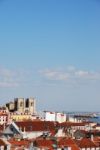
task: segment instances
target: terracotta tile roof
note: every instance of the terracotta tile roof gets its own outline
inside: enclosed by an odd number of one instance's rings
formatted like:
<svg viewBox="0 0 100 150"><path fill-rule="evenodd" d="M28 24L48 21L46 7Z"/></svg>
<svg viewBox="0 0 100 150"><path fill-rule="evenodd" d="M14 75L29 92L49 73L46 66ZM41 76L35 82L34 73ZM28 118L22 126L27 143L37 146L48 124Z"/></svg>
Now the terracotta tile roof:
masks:
<svg viewBox="0 0 100 150"><path fill-rule="evenodd" d="M74 143L75 141L76 145L79 145L80 144L80 140L78 139L74 139Z"/></svg>
<svg viewBox="0 0 100 150"><path fill-rule="evenodd" d="M100 142L100 137L95 137L94 136L93 141Z"/></svg>
<svg viewBox="0 0 100 150"><path fill-rule="evenodd" d="M59 141L59 145L63 144L66 145L71 145L76 143L70 138L63 138Z"/></svg>
<svg viewBox="0 0 100 150"><path fill-rule="evenodd" d="M41 139L36 139L34 142L34 146L41 148L50 148L48 149L53 150L53 147L52 147L54 143L55 142L50 139L46 139L40 138Z"/></svg>
<svg viewBox="0 0 100 150"><path fill-rule="evenodd" d="M71 148L71 150L80 150L78 146L75 144L70 146Z"/></svg>
<svg viewBox="0 0 100 150"><path fill-rule="evenodd" d="M80 140L79 145L80 148L96 148L97 146L91 139L87 138L82 138L84 139Z"/></svg>
<svg viewBox="0 0 100 150"><path fill-rule="evenodd" d="M49 139L45 138L47 139L40 138L36 138L38 139L34 140L34 146L41 148L49 148L49 150L54 150L54 147L52 147L56 144L58 148L69 147L71 147L71 150L79 150L78 146L76 144L72 139L62 138L58 138L54 140L55 139L47 138Z"/></svg>
<svg viewBox="0 0 100 150"><path fill-rule="evenodd" d="M55 130L51 130L51 132L50 136L55 136L56 132Z"/></svg>
<svg viewBox="0 0 100 150"><path fill-rule="evenodd" d="M62 138L58 143L59 147L63 147L63 146L67 147L71 147L72 150L79 150L79 148L76 144L73 139L69 138Z"/></svg>
<svg viewBox="0 0 100 150"><path fill-rule="evenodd" d="M28 145L29 147L30 142L27 140L18 140L12 139L7 141L12 145L17 146L22 146L23 145L27 147Z"/></svg>
<svg viewBox="0 0 100 150"><path fill-rule="evenodd" d="M100 147L100 137L94 137L93 140L95 144L99 147Z"/></svg>
<svg viewBox="0 0 100 150"><path fill-rule="evenodd" d="M35 142L36 145L39 146L47 146L48 147L53 144L52 140L48 139L37 139Z"/></svg>
<svg viewBox="0 0 100 150"><path fill-rule="evenodd" d="M64 127L69 126L67 127L74 126L84 126L88 124L87 122L76 123L72 122L62 122L64 123L60 123L60 126Z"/></svg>
<svg viewBox="0 0 100 150"><path fill-rule="evenodd" d="M54 122L46 121L25 121L21 122L14 122L16 123L18 127L22 129L23 132L25 128L25 131L29 132L36 131L48 131L56 129L55 128L55 123Z"/></svg>

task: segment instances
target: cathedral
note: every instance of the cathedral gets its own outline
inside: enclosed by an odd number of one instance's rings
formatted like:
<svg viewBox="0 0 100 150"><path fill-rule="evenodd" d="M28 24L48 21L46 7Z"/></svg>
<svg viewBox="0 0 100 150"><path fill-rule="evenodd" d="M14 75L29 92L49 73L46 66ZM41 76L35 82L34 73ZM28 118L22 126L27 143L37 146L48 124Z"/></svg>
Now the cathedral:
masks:
<svg viewBox="0 0 100 150"><path fill-rule="evenodd" d="M34 114L36 110L35 109L35 99L33 98L26 98L28 99L20 98L15 98L13 102L10 102L6 104L6 106L10 112L27 113L25 114Z"/></svg>

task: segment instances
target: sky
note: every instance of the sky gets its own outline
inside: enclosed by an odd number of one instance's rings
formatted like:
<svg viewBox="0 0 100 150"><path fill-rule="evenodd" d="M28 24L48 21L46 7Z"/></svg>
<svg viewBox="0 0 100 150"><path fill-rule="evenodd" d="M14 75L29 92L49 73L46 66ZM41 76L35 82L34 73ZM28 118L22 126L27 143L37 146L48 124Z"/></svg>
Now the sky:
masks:
<svg viewBox="0 0 100 150"><path fill-rule="evenodd" d="M100 53L100 1L98 0L40 0L0 0L0 105L4 105L7 101L11 101L17 97L35 97L36 101L36 107L38 111L48 110L53 111L100 111Z"/></svg>

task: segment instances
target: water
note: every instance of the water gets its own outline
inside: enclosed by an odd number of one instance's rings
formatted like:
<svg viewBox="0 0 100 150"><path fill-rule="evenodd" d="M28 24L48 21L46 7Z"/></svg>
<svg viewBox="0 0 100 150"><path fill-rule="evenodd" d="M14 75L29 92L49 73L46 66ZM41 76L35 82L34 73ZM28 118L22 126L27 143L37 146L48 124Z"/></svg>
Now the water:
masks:
<svg viewBox="0 0 100 150"><path fill-rule="evenodd" d="M65 112L66 114L73 117L75 115L84 115L82 116L92 114L94 113L91 112ZM95 115L98 117L88 118L89 121L95 122L100 124L100 111L99 113L97 112L93 114L97 114Z"/></svg>
<svg viewBox="0 0 100 150"><path fill-rule="evenodd" d="M100 123L100 116L96 118L91 118L88 120L98 123Z"/></svg>

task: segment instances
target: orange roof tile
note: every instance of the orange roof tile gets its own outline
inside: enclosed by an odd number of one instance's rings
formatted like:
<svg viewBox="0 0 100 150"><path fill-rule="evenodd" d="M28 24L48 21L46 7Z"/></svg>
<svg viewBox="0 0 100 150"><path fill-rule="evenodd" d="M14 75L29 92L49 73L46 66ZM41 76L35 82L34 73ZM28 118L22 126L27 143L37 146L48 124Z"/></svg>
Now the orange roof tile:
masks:
<svg viewBox="0 0 100 150"><path fill-rule="evenodd" d="M55 129L55 123L54 122L46 121L24 121L20 122L15 122L18 126L18 127L22 129L23 132L25 128L25 131L29 132L36 131L50 131Z"/></svg>
<svg viewBox="0 0 100 150"><path fill-rule="evenodd" d="M11 142L11 145L20 146L25 145L23 146L28 146L30 142L27 140L20 140L20 141L13 139L7 141L9 141L10 144Z"/></svg>
<svg viewBox="0 0 100 150"><path fill-rule="evenodd" d="M86 138L82 138L84 139L80 140L79 147L82 148L93 148L97 147L95 143L92 141L90 140L92 139Z"/></svg>
<svg viewBox="0 0 100 150"><path fill-rule="evenodd" d="M64 122L59 124L64 127L69 126L67 127L72 126L84 126L88 124L87 122L76 123L74 122Z"/></svg>
<svg viewBox="0 0 100 150"><path fill-rule="evenodd" d="M67 147L71 147L72 150L79 150L79 148L76 144L73 139L69 138L68 139L66 138L62 138L58 143L59 147L63 147L63 146Z"/></svg>

